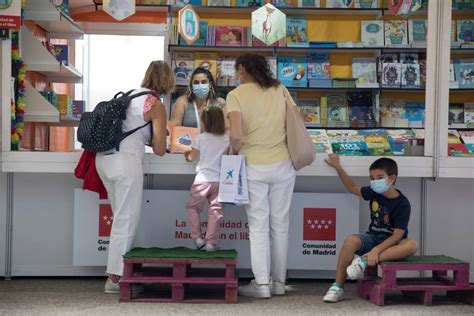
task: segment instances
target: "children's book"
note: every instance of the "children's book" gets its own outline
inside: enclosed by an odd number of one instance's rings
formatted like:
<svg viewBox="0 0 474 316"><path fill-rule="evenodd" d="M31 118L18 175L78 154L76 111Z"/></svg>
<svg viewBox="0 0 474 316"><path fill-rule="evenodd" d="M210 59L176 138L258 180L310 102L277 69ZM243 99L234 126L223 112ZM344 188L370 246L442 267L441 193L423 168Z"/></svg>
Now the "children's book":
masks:
<svg viewBox="0 0 474 316"><path fill-rule="evenodd" d="M293 7L293 3L292 0L271 0L271 3L276 7Z"/></svg>
<svg viewBox="0 0 474 316"><path fill-rule="evenodd" d="M474 59L459 59L461 60L456 60L454 63L455 70L455 74L457 81L459 84L459 88L474 88Z"/></svg>
<svg viewBox="0 0 474 316"><path fill-rule="evenodd" d="M330 137L332 148L334 153L341 155L356 156L362 156L369 155L368 147L363 136L353 135L355 136L341 137Z"/></svg>
<svg viewBox="0 0 474 316"><path fill-rule="evenodd" d="M208 22L204 20L200 20L200 35L198 39L191 45L194 46L206 46L207 42L208 30ZM179 43L179 45L188 45L186 41L180 36Z"/></svg>
<svg viewBox="0 0 474 316"><path fill-rule="evenodd" d="M457 20L457 36L458 44L470 43L474 41L474 20Z"/></svg>
<svg viewBox="0 0 474 316"><path fill-rule="evenodd" d="M310 53L308 57L308 79L310 87L330 87L332 86L330 66L330 57L329 53Z"/></svg>
<svg viewBox="0 0 474 316"><path fill-rule="evenodd" d="M474 131L459 131L460 136L464 144L474 144Z"/></svg>
<svg viewBox="0 0 474 316"><path fill-rule="evenodd" d="M420 88L421 86L420 75L420 68L419 64L402 64L402 87L405 88Z"/></svg>
<svg viewBox="0 0 474 316"><path fill-rule="evenodd" d="M399 63L384 63L383 65L382 76L382 85L383 87L392 88L399 88L401 85L401 75L402 77L401 64Z"/></svg>
<svg viewBox="0 0 474 316"><path fill-rule="evenodd" d="M320 6L320 0L298 0L298 7L304 7L319 8Z"/></svg>
<svg viewBox="0 0 474 316"><path fill-rule="evenodd" d="M233 56L219 56L217 63L217 70L218 74L217 81L218 86L232 86L230 87L236 86L235 73L235 64L236 58Z"/></svg>
<svg viewBox="0 0 474 316"><path fill-rule="evenodd" d="M181 126L170 126L170 153L183 153L187 151L191 150L192 143L199 134L200 132L198 128L185 127Z"/></svg>
<svg viewBox="0 0 474 316"><path fill-rule="evenodd" d="M380 0L355 0L355 8L366 9L371 9L378 8L378 1Z"/></svg>
<svg viewBox="0 0 474 316"><path fill-rule="evenodd" d="M465 144L448 144L448 154L449 156L458 157L469 157L472 155L467 148Z"/></svg>
<svg viewBox="0 0 474 316"><path fill-rule="evenodd" d="M327 127L349 127L348 111L347 102L347 96L344 94L332 94L326 96L327 112Z"/></svg>
<svg viewBox="0 0 474 316"><path fill-rule="evenodd" d="M68 45L64 45L56 44L54 45L55 55L56 59L61 63L65 65L68 65L69 61L69 49Z"/></svg>
<svg viewBox="0 0 474 316"><path fill-rule="evenodd" d="M348 97L349 119L351 127L376 127L376 122L374 114L373 97L372 93L368 92L348 92Z"/></svg>
<svg viewBox="0 0 474 316"><path fill-rule="evenodd" d="M383 21L371 20L366 21L361 21L361 40L365 47L384 47L384 26Z"/></svg>
<svg viewBox="0 0 474 316"><path fill-rule="evenodd" d="M215 29L216 46L230 46L234 47L238 46L242 46L243 32L243 28L239 26L220 26Z"/></svg>
<svg viewBox="0 0 474 316"><path fill-rule="evenodd" d="M419 54L415 53L400 53L400 63L405 64L418 64L419 62Z"/></svg>
<svg viewBox="0 0 474 316"><path fill-rule="evenodd" d="M215 79L217 76L217 52L196 52L195 55L195 62L194 64L195 68L203 68L209 70Z"/></svg>
<svg viewBox="0 0 474 316"><path fill-rule="evenodd" d="M365 57L352 58L352 77L357 78L356 85L357 88L378 88L379 86L377 79L376 62L375 58Z"/></svg>
<svg viewBox="0 0 474 316"><path fill-rule="evenodd" d="M457 26L457 21L454 19L452 19L451 22L451 36L450 34L451 40L451 47L459 47L459 43L457 40L457 32L456 34Z"/></svg>
<svg viewBox="0 0 474 316"><path fill-rule="evenodd" d="M407 33L407 20L385 20L384 24L385 42L385 46L407 46L408 42Z"/></svg>
<svg viewBox="0 0 474 316"><path fill-rule="evenodd" d="M260 7L265 2L262 0L237 0L236 2L236 6L239 7Z"/></svg>
<svg viewBox="0 0 474 316"><path fill-rule="evenodd" d="M393 155L393 153L390 145L387 139L387 136L376 133L373 133L369 135L365 135L365 139L369 153L373 156L388 156Z"/></svg>
<svg viewBox="0 0 474 316"><path fill-rule="evenodd" d="M427 43L427 20L409 20L409 43L412 47L416 48L421 47L426 47Z"/></svg>
<svg viewBox="0 0 474 316"><path fill-rule="evenodd" d="M405 107L406 114L406 119L407 119L409 123L409 127L416 128L420 128L424 127L424 119L425 113L424 104L419 102L407 101Z"/></svg>
<svg viewBox="0 0 474 316"><path fill-rule="evenodd" d="M72 106L72 116L75 118L81 118L85 110L86 110L85 101L81 100L74 100Z"/></svg>
<svg viewBox="0 0 474 316"><path fill-rule="evenodd" d="M393 53L389 54L383 54L379 56L376 58L377 62L377 68L378 82L380 83L382 82L383 66L384 63L398 63L398 54L394 54Z"/></svg>
<svg viewBox="0 0 474 316"><path fill-rule="evenodd" d="M229 0L208 0L207 2L207 6L214 6L227 7L231 6L231 1Z"/></svg>
<svg viewBox="0 0 474 316"><path fill-rule="evenodd" d="M409 123L407 119L406 120L405 104L404 100L387 99L383 99L379 102L381 103L380 107L381 127L393 127L402 128L407 127L408 129Z"/></svg>
<svg viewBox="0 0 474 316"><path fill-rule="evenodd" d="M287 17L287 36L286 41L288 47L309 47L309 44L307 40L307 23L306 18L302 17Z"/></svg>
<svg viewBox="0 0 474 316"><path fill-rule="evenodd" d="M419 63L420 67L420 82L422 87L425 87L426 85L426 70L427 68L426 55L420 55Z"/></svg>
<svg viewBox="0 0 474 316"><path fill-rule="evenodd" d="M414 133L410 130L387 130L387 134L388 134L387 138L392 150L393 154L396 156L400 156L407 155L407 148L410 144L411 140L414 138Z"/></svg>
<svg viewBox="0 0 474 316"><path fill-rule="evenodd" d="M200 0L176 0L176 6L181 7L183 7L187 5L196 6L200 6L202 5L202 1Z"/></svg>
<svg viewBox="0 0 474 316"><path fill-rule="evenodd" d="M307 57L303 56L278 56L278 78L283 85L290 87L307 87Z"/></svg>
<svg viewBox="0 0 474 316"><path fill-rule="evenodd" d="M316 153L321 154L329 154L333 153L331 143L328 136L327 135L325 130L319 129L310 129L309 128L308 133L316 148Z"/></svg>
<svg viewBox="0 0 474 316"><path fill-rule="evenodd" d="M319 100L315 99L300 99L299 102L299 109L302 114L304 118L305 125L308 127L319 127L321 126L320 115L320 107Z"/></svg>
<svg viewBox="0 0 474 316"><path fill-rule="evenodd" d="M474 103L465 103L464 106L464 122L469 125L474 125Z"/></svg>
<svg viewBox="0 0 474 316"><path fill-rule="evenodd" d="M464 111L464 104L454 103L453 104L449 104L449 109L448 116L449 114L448 121L449 125L454 124L460 124L465 122L464 120L465 116Z"/></svg>
<svg viewBox="0 0 474 316"><path fill-rule="evenodd" d="M175 80L177 85L188 85L191 75L194 69L194 62L195 58L193 53L183 52L173 52L171 62L174 74L175 74Z"/></svg>
<svg viewBox="0 0 474 316"><path fill-rule="evenodd" d="M354 0L326 0L326 8L350 8L353 6L354 2Z"/></svg>

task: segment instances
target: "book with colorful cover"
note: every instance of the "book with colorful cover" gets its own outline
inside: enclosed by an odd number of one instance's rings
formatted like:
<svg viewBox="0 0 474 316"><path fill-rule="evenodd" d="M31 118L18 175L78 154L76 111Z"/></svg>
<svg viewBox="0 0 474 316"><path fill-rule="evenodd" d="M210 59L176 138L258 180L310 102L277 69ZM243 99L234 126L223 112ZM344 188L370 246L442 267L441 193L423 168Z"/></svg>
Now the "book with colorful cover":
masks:
<svg viewBox="0 0 474 316"><path fill-rule="evenodd" d="M287 17L287 34L286 41L288 47L309 47L309 44L307 40L307 23L306 18L302 17Z"/></svg>
<svg viewBox="0 0 474 316"><path fill-rule="evenodd" d="M348 116L347 97L345 94L332 94L326 96L327 108L327 127L349 127L350 125Z"/></svg>
<svg viewBox="0 0 474 316"><path fill-rule="evenodd" d="M354 0L326 0L326 8L350 8L353 6L354 2Z"/></svg>
<svg viewBox="0 0 474 316"><path fill-rule="evenodd" d="M386 130L382 129L373 129L369 130L360 130L358 133L359 135L364 137L370 155L375 156L382 156L393 155L393 153L387 139L387 134Z"/></svg>
<svg viewBox="0 0 474 316"><path fill-rule="evenodd" d="M407 88L420 88L421 86L420 71L420 65L418 64L404 64L406 63L402 64L402 87Z"/></svg>
<svg viewBox="0 0 474 316"><path fill-rule="evenodd" d="M293 3L292 0L271 0L271 5L272 3L275 7L279 8L279 7L283 8L288 7L293 7Z"/></svg>
<svg viewBox="0 0 474 316"><path fill-rule="evenodd" d="M203 68L209 70L215 79L217 76L217 52L196 52L195 55L195 60L194 64L195 68Z"/></svg>
<svg viewBox="0 0 474 316"><path fill-rule="evenodd" d="M392 150L393 154L396 156L403 156L407 154L407 148L410 144L411 140L414 138L414 133L410 130L387 130L387 134L388 134L387 138Z"/></svg>
<svg viewBox="0 0 474 316"><path fill-rule="evenodd" d="M474 131L459 131L459 134L464 144L474 144Z"/></svg>
<svg viewBox="0 0 474 316"><path fill-rule="evenodd" d="M170 135L170 153L183 153L187 151L191 150L192 143L196 138L200 132L198 128L185 127L181 126L171 126Z"/></svg>
<svg viewBox="0 0 474 316"><path fill-rule="evenodd" d="M462 143L459 132L458 131L453 129L449 129L448 132L448 144L460 144Z"/></svg>
<svg viewBox="0 0 474 316"><path fill-rule="evenodd" d="M200 20L200 34L199 38L190 46L206 46L207 42L208 30L208 22L204 20ZM180 35L179 37L179 45L183 45L184 46L189 45Z"/></svg>
<svg viewBox="0 0 474 316"><path fill-rule="evenodd" d="M319 8L320 6L320 0L298 0L298 7L304 7Z"/></svg>
<svg viewBox="0 0 474 316"><path fill-rule="evenodd" d="M193 53L183 52L173 52L172 54L171 63L175 77L176 85L188 85L191 75L194 69L194 63L195 57Z"/></svg>
<svg viewBox="0 0 474 316"><path fill-rule="evenodd" d="M333 151L335 154L351 156L364 156L369 155L368 147L363 136L353 135L355 136L343 137L330 137L330 139Z"/></svg>
<svg viewBox="0 0 474 316"><path fill-rule="evenodd" d="M368 57L358 57L352 59L352 77L357 78L356 85L357 88L378 88L379 86L377 80L376 59Z"/></svg>
<svg viewBox="0 0 474 316"><path fill-rule="evenodd" d="M207 6L212 6L227 7L231 6L231 1L229 0L207 0Z"/></svg>
<svg viewBox="0 0 474 316"><path fill-rule="evenodd" d="M58 61L63 64L66 65L70 64L69 63L69 46L67 45L55 44L54 46L55 56L57 60Z"/></svg>
<svg viewBox="0 0 474 316"><path fill-rule="evenodd" d="M401 86L402 69L400 63L384 63L383 65L382 76L382 87L393 88L400 88Z"/></svg>
<svg viewBox="0 0 474 316"><path fill-rule="evenodd" d="M307 56L278 56L278 78L283 85L290 87L307 87Z"/></svg>
<svg viewBox="0 0 474 316"><path fill-rule="evenodd" d="M474 59L460 59L454 61L455 73L456 79L459 84L459 88L474 88Z"/></svg>
<svg viewBox="0 0 474 316"><path fill-rule="evenodd" d="M383 21L369 20L361 21L361 40L365 47L384 47L384 26Z"/></svg>
<svg viewBox="0 0 474 316"><path fill-rule="evenodd" d="M457 36L458 44L471 43L474 41L474 20L457 20Z"/></svg>
<svg viewBox="0 0 474 316"><path fill-rule="evenodd" d="M202 6L202 1L200 0L176 0L176 6L181 7L183 7L189 5L194 6L192 7L198 6Z"/></svg>
<svg viewBox="0 0 474 316"><path fill-rule="evenodd" d="M413 47L417 48L418 47L426 47L427 43L427 32L428 28L427 21L426 19L424 20L409 20L409 44Z"/></svg>
<svg viewBox="0 0 474 316"><path fill-rule="evenodd" d="M228 46L235 47L242 46L243 32L243 28L240 26L218 26L215 30L215 36L216 40L215 45L218 46Z"/></svg>
<svg viewBox="0 0 474 316"><path fill-rule="evenodd" d="M236 86L235 71L235 64L236 58L233 56L219 56L217 63L217 74L218 72L217 81L217 85L220 86L232 86L230 87Z"/></svg>
<svg viewBox="0 0 474 316"><path fill-rule="evenodd" d="M406 117L405 104L404 100L390 99L383 99L379 102L381 103L380 108L380 119L382 127L396 127L398 128L409 127L409 123Z"/></svg>
<svg viewBox="0 0 474 316"><path fill-rule="evenodd" d="M465 103L464 106L464 122L469 125L472 124L474 124L474 103Z"/></svg>
<svg viewBox="0 0 474 316"><path fill-rule="evenodd" d="M332 86L330 66L330 57L329 53L310 53L308 56L308 81L310 87L330 87Z"/></svg>
<svg viewBox="0 0 474 316"><path fill-rule="evenodd" d="M465 144L458 144L454 143L452 144L448 144L448 154L449 156L458 157L471 157L472 155L469 151Z"/></svg>
<svg viewBox="0 0 474 316"><path fill-rule="evenodd" d="M385 46L408 46L407 29L407 20L384 20Z"/></svg>
<svg viewBox="0 0 474 316"><path fill-rule="evenodd" d="M328 136L327 135L325 130L321 129L310 129L309 128L308 133L312 141L315 146L317 155L318 154L329 154L333 153L331 143Z"/></svg>
<svg viewBox="0 0 474 316"><path fill-rule="evenodd" d="M305 125L308 127L319 127L321 126L320 115L320 107L319 100L315 99L300 99L299 102L299 110L302 114L304 118Z"/></svg>
<svg viewBox="0 0 474 316"><path fill-rule="evenodd" d="M348 97L349 119L351 127L375 127L376 123L373 106L373 96L371 92L348 92Z"/></svg>
<svg viewBox="0 0 474 316"><path fill-rule="evenodd" d="M408 119L409 123L409 127L416 128L420 128L424 127L425 115L425 109L424 104L420 102L408 101L405 106L406 119Z"/></svg>
<svg viewBox="0 0 474 316"><path fill-rule="evenodd" d="M383 54L379 56L376 58L377 62L377 71L378 81L381 85L382 81L383 73L383 64L388 63L398 63L398 54L391 53L389 54Z"/></svg>
<svg viewBox="0 0 474 316"><path fill-rule="evenodd" d="M355 8L360 9L371 9L378 8L378 4L379 0L355 0Z"/></svg>

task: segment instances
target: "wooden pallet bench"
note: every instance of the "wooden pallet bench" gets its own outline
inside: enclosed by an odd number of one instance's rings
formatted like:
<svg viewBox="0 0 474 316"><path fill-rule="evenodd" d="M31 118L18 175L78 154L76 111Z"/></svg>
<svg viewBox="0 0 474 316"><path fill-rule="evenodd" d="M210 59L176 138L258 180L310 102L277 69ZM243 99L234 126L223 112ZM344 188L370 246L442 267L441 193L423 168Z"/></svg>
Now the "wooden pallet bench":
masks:
<svg viewBox="0 0 474 316"><path fill-rule="evenodd" d="M405 297L415 299L423 303L428 306L432 305L433 299L433 292L446 292L449 297L470 304L474 304L474 286L469 285L469 263L453 258L445 256L415 256L403 260L391 262L380 263L381 277L378 276L378 271L377 266L367 268L364 278L358 281L358 296L380 306L385 305L385 293L392 291L401 291ZM432 277L420 278L397 278L396 271L432 271ZM448 271L452 271L453 277L448 276Z"/></svg>
<svg viewBox="0 0 474 316"><path fill-rule="evenodd" d="M237 303L237 293L238 279L236 270L237 254L236 250L220 250L213 252L208 252L191 249L183 247L175 248L136 248L124 255L124 273L119 283L120 291L120 302L161 302L184 303ZM165 289L165 294L151 296L148 290L154 285L158 285ZM144 293L132 295L132 284L146 284Z"/></svg>

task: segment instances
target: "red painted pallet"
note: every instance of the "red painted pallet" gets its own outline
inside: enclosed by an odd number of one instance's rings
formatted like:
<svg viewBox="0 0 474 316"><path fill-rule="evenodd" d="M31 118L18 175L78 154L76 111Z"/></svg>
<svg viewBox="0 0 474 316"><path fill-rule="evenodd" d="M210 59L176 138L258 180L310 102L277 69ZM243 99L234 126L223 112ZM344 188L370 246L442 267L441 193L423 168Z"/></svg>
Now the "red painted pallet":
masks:
<svg viewBox="0 0 474 316"><path fill-rule="evenodd" d="M433 304L433 292L447 292L448 297L470 304L474 304L474 286L469 285L469 263L449 257L443 256L415 256L396 262L385 262L379 264L382 274L381 278L377 275L378 271L377 266L368 268L363 279L358 281L358 296L380 306L385 305L385 293L392 291L402 291L403 295L409 298L414 298L428 306ZM432 271L432 277L428 278L396 278L397 271ZM453 277L448 276L448 271L452 271Z"/></svg>
<svg viewBox="0 0 474 316"><path fill-rule="evenodd" d="M124 257L124 273L119 283L120 289L120 302L160 302L183 303L237 303L237 291L238 279L236 271L236 259L220 258L207 258L203 259L183 258L144 258L136 257L130 258ZM156 297L143 294L132 295L132 284L147 284L147 288L151 285L156 284L167 285L170 289L169 294L161 297ZM218 287L218 291L214 291L203 288L197 290L201 292L197 298L187 294L196 291L196 287L201 287L201 286ZM211 293L220 292L219 298L209 297Z"/></svg>

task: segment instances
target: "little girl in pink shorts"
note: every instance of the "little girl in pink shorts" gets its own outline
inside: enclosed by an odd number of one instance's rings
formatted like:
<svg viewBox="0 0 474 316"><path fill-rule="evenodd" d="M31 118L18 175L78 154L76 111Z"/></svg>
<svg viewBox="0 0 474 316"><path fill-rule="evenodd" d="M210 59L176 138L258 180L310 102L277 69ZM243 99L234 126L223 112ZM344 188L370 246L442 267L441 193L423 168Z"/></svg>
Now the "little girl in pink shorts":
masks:
<svg viewBox="0 0 474 316"><path fill-rule="evenodd" d="M218 202L218 193L220 172L221 158L229 146L229 140L228 136L225 132L225 123L224 114L221 108L216 106L211 106L203 110L201 117L203 132L196 138L191 146L192 150L185 153L185 157L188 162L194 161L199 157L196 169L197 174L191 189L191 196L188 206L188 217L191 228L191 236L194 240L195 245L197 249L203 249L207 251L214 251L218 249L217 245L219 238L219 224L224 215L224 209L222 204ZM204 239L201 229L200 213L206 200L208 201L208 219L207 230Z"/></svg>

